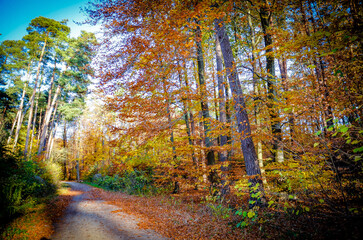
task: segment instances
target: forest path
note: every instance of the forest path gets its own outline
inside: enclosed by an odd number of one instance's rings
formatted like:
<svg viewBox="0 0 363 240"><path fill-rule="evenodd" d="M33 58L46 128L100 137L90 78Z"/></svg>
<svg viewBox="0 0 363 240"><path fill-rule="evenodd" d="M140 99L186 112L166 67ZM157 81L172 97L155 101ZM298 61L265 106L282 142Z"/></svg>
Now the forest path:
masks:
<svg viewBox="0 0 363 240"><path fill-rule="evenodd" d="M138 239L142 240L147 239L166 239L154 231L147 229L140 229L137 225L139 221L137 218L129 214L123 212L119 207L106 203L104 200L95 198L90 193L92 187L88 186L89 185L73 182L64 182L71 186L72 190L79 191L79 195L74 196L72 200L60 222L55 225L55 234L50 238L53 240L68 240L75 239L90 240L94 239L101 240L123 239L127 240L132 239Z"/></svg>

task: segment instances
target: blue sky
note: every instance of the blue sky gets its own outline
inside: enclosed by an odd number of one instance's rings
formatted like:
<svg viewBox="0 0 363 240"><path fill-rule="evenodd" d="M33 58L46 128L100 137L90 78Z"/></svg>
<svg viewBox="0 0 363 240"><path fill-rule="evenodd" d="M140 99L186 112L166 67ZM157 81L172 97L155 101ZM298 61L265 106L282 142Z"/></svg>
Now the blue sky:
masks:
<svg viewBox="0 0 363 240"><path fill-rule="evenodd" d="M71 28L71 36L75 37L78 36L81 30L94 32L96 28L88 25L77 26L73 21L81 21L86 18L83 13L80 12L80 7L87 4L88 0L0 0L0 34L0 41L7 40L20 40L23 36L27 34L26 29L31 20L39 16L41 16L54 19L59 21L63 19L68 19L69 21L67 25Z"/></svg>

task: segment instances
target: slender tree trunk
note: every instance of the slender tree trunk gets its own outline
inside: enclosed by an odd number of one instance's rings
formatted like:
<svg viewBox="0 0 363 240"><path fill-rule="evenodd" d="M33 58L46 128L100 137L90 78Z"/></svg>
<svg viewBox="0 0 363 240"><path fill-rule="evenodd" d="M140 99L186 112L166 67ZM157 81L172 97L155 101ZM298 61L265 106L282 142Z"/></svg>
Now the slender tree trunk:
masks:
<svg viewBox="0 0 363 240"><path fill-rule="evenodd" d="M163 88L164 94L167 99L166 100L166 106L168 122L170 134L170 141L172 146L173 158L175 161L177 157L174 139L174 134L172 126L172 122L170 110L170 96L166 86L165 80L163 77ZM179 193L180 189L180 188L178 180L177 178L174 182L174 188L172 193L174 194ZM176 177L177 177L177 175L173 176ZM173 167L176 168L177 166Z"/></svg>
<svg viewBox="0 0 363 240"><path fill-rule="evenodd" d="M170 134L170 141L172 145L173 158L176 159L176 151L174 139L174 134L172 126L172 122L170 108L170 97L168 96L166 108L167 112L168 122ZM164 93L168 95L168 93L166 92ZM164 86L165 88L165 85Z"/></svg>
<svg viewBox="0 0 363 240"><path fill-rule="evenodd" d="M43 111L41 111L39 116L38 127L37 141L39 145L40 136L40 132L43 118L42 119L43 113ZM45 113L44 111L44 115L45 117Z"/></svg>
<svg viewBox="0 0 363 240"><path fill-rule="evenodd" d="M240 134L241 148L243 153L247 175L251 177L249 178L250 200L250 207L257 205L261 205L261 200L264 200L264 193L263 184L261 180L261 171L259 166L254 144L252 140L250 125L245 103L240 83L238 76L232 51L228 36L222 19L215 19L214 22L217 35L219 40L230 85L232 92L237 121L238 129Z"/></svg>
<svg viewBox="0 0 363 240"><path fill-rule="evenodd" d="M35 113L33 119L31 134L30 142L29 157L30 158L31 158L32 152L33 142L35 129L36 121L37 114L38 104L38 98L36 101L35 111L34 111Z"/></svg>
<svg viewBox="0 0 363 240"><path fill-rule="evenodd" d="M64 161L63 167L64 179L66 180L68 179L67 174L67 126L66 126L67 124L65 119L64 117L64 121L63 138L63 146L65 150L66 154L66 157Z"/></svg>
<svg viewBox="0 0 363 240"><path fill-rule="evenodd" d="M203 175L202 173L203 181L206 185L208 180L207 169L207 162L205 148L206 147L205 144L204 138L205 136L203 132L203 122L200 121L199 124L200 131L198 132L200 133L201 145L200 143L201 147L200 149L201 155L201 164ZM201 110L199 113L199 118L202 118L203 116L203 114Z"/></svg>
<svg viewBox="0 0 363 240"><path fill-rule="evenodd" d="M32 151L34 135L35 133L34 134L36 127L35 128L36 124L36 120L38 108L40 95L40 89L43 82L43 78L41 78L41 81L39 85L38 92L37 96L35 109L34 114L32 128L31 138L30 143L30 154L31 156ZM41 117L41 113L39 117L40 119ZM38 128L39 130L40 128L40 124ZM38 134L39 136L39 133Z"/></svg>
<svg viewBox="0 0 363 240"><path fill-rule="evenodd" d="M55 61L52 75L51 79L50 86L48 93L48 98L47 105L46 109L45 116L47 115L50 109L52 100L52 92L54 84L55 73L56 67L56 61ZM44 121L41 128L41 131L43 131L44 127L45 123L46 125L45 121Z"/></svg>
<svg viewBox="0 0 363 240"><path fill-rule="evenodd" d="M329 97L329 93L327 87L325 76L324 67L322 62L321 57L314 56L312 60L313 60L313 64L317 67L314 68L316 77L318 83L318 87L319 91L323 94L323 98L319 100L322 102L323 111L323 115L322 117L324 120L324 132L326 132L326 128L333 127L333 119L332 108L327 102L327 98ZM303 3L300 0L300 6L302 17L303 25L305 29L304 29L307 36L310 37L311 35L305 10ZM315 23L313 15L310 19L312 20L313 27L314 33L316 28ZM309 9L311 13L313 11L312 10L309 3Z"/></svg>
<svg viewBox="0 0 363 240"><path fill-rule="evenodd" d="M222 73L223 69L223 62L222 57L223 59L220 43L218 38L216 34L216 60L217 76L218 88L219 110L219 116L220 116L219 120L224 126L227 120L226 115L226 102L224 94L225 91L223 82L224 81ZM221 180L221 194L226 195L230 191L228 182L227 181L227 173L229 169L228 161L228 150L222 149L219 156L219 160L221 164L221 169L222 173ZM220 145L223 149L227 144L227 136L223 134L220 137Z"/></svg>
<svg viewBox="0 0 363 240"><path fill-rule="evenodd" d="M187 97L182 99L183 109L184 114L184 118L186 126L187 133L189 146L192 148L192 159L194 164L197 165L197 164L194 151L194 146L193 142L191 138L191 133L189 123L189 108L188 104L189 90L187 90ZM188 89L188 82L186 70L184 75L185 79L185 84ZM180 88L182 88L182 80L179 71L179 76Z"/></svg>
<svg viewBox="0 0 363 240"><path fill-rule="evenodd" d="M46 146L46 159L50 159L50 158L52 151L53 148L55 135L59 124L59 115L58 118L55 123L55 119L56 111L58 104L58 102L57 101L54 112L52 119L52 122L53 128L51 128L50 132L52 133L50 134L48 142Z"/></svg>
<svg viewBox="0 0 363 240"><path fill-rule="evenodd" d="M271 46L273 42L271 34L268 31L271 25L271 11L269 10L267 0L264 6L260 8L260 14L261 24L264 35L264 39L266 51L266 60L267 80L268 94L269 102L267 105L269 109L269 113L270 117L272 133L273 137L273 145L274 161L283 162L284 160L282 141L282 133L281 124L279 119L279 112L276 106L273 106L278 102L277 97L277 91L275 69L274 57L272 54L272 50Z"/></svg>
<svg viewBox="0 0 363 240"><path fill-rule="evenodd" d="M228 82L222 82L225 90L225 95L226 103L225 107L226 119L227 125L228 125L226 129L228 133L227 138L227 144L231 145L232 147L232 132L231 128L232 128L231 122L232 124L231 115L231 109L232 109L231 105L229 89L229 85ZM230 159L232 155L232 149L231 147L228 151L227 159ZM228 77L226 73L225 78L228 81Z"/></svg>
<svg viewBox="0 0 363 240"><path fill-rule="evenodd" d="M251 45L252 55L252 59L253 81L253 86L254 90L255 98L258 98L260 96L260 92L258 84L258 79L256 73L257 68L256 67L256 62L255 62L257 58L255 51L257 45L255 37L256 36L252 22L251 13L249 9L248 10L248 23L250 30ZM262 180L265 185L267 184L267 181L265 176L265 172L263 158L263 154L262 143L261 139L258 139L257 146L257 154L259 165L261 170ZM255 114L255 118L256 124L258 131L261 131L261 120L259 115L260 111L260 106L259 101L255 101L254 110Z"/></svg>
<svg viewBox="0 0 363 240"><path fill-rule="evenodd" d="M284 91L284 92L288 92L289 90L289 86L287 78L287 62L285 58L283 57L282 56L279 60L278 59L280 71L282 84ZM294 115L293 110L292 108L290 113L289 111L288 123L289 122L290 137L291 141L291 143L294 137L294 124L295 126L294 119ZM285 100L288 101L288 98L285 97Z"/></svg>
<svg viewBox="0 0 363 240"><path fill-rule="evenodd" d="M14 131L16 123L17 123L19 116L20 118L20 113L18 110L16 116L14 119L10 133L7 141L7 145L9 145L11 141L11 137Z"/></svg>
<svg viewBox="0 0 363 240"><path fill-rule="evenodd" d="M49 124L50 119L54 109L54 112L56 109L54 108L57 100L58 96L60 93L61 89L60 85L58 85L54 96L51 104L44 118L42 130L39 132L41 132L41 136L39 144L38 152L38 156L45 150L44 148L46 144L46 138L48 134Z"/></svg>
<svg viewBox="0 0 363 240"><path fill-rule="evenodd" d="M18 119L15 133L13 146L12 151L14 151L16 147L19 135L25 112L23 115L23 113L24 101L26 92L26 88L28 81L29 83L30 75L30 67L32 63L32 60L31 60L28 65L27 74L27 78L24 84L21 100L20 105L18 111L19 116ZM9 137L10 139L11 135L11 133Z"/></svg>
<svg viewBox="0 0 363 240"><path fill-rule="evenodd" d="M31 103L30 108L28 121L27 132L26 141L24 151L24 157L27 158L28 152L29 141L30 133L31 123L33 112L35 95L37 88L41 64L44 54L47 43L47 38L46 38L43 46L38 64L37 72L36 75L35 84L34 88L33 93L30 100Z"/></svg>
<svg viewBox="0 0 363 240"><path fill-rule="evenodd" d="M201 30L199 26L195 29L196 38L197 54L198 72L198 76L201 98L201 105L203 121L204 129L204 135L205 147L210 148L213 144L209 136L210 128L210 118L207 95L205 80L204 75L205 68L204 65L204 61L202 43L202 35ZM214 156L214 152L213 151L208 149L207 156L207 164L212 166L215 162ZM199 23L198 20L197 23Z"/></svg>

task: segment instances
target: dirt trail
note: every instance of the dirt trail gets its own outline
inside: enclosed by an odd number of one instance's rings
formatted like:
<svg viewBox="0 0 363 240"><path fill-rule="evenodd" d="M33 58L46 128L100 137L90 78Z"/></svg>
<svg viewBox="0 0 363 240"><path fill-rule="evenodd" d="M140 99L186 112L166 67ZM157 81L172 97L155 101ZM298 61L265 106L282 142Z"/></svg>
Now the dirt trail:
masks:
<svg viewBox="0 0 363 240"><path fill-rule="evenodd" d="M50 238L53 240L68 240L72 239L87 240L102 240L123 239L127 240L132 239L138 239L142 240L147 239L168 239L151 230L139 229L137 223L138 223L138 219L131 215L124 213L119 207L108 204L102 200L92 198L88 192L93 188L85 184L71 182L67 182L73 190L82 192L81 194L74 197L71 203L68 207L62 219L55 227L55 234Z"/></svg>

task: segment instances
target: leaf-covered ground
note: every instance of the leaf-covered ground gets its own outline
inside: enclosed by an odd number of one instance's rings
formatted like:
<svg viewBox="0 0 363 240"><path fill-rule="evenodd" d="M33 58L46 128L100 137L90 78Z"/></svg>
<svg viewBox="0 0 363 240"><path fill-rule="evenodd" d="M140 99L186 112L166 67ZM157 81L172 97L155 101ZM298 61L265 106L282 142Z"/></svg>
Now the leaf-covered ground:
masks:
<svg viewBox="0 0 363 240"><path fill-rule="evenodd" d="M103 199L113 205L119 206L122 211L136 216L142 220L139 225L142 228L149 228L154 230L171 239L360 239L359 221L361 224L361 219L348 219L338 216L334 217L332 214L317 208L309 211L297 214L284 212L276 208L266 208L258 211L258 219L254 222L248 222L249 226L242 228L237 228L236 225L241 221L241 217L234 214L236 209L226 207L227 204L221 204L205 199L206 192L200 191L194 191L186 192L169 196L155 196L147 197L133 196L123 193L106 191L101 189L93 188L91 193L94 198ZM240 197L233 197L228 200L230 204L239 207L246 209L244 203L248 202L248 195Z"/></svg>
<svg viewBox="0 0 363 240"><path fill-rule="evenodd" d="M54 230L53 224L62 216L66 208L69 204L73 196L80 194L80 192L74 191L66 188L62 188L59 192L58 196L47 204L41 204L34 208L28 210L26 214L14 220L5 230L2 234L2 238L6 240L29 239L49 239L52 234L53 234Z"/></svg>
<svg viewBox="0 0 363 240"><path fill-rule="evenodd" d="M258 212L258 217L255 222L247 221L249 225L243 228L236 228L242 217L235 214L237 208L246 209L247 196L232 197L228 200L229 208L225 201L223 204L206 198L207 193L203 191L190 191L179 194L159 196L134 196L119 192L112 192L97 188L92 188L84 200L94 202L101 200L118 208L110 214L129 216L131 215L139 220L138 226L142 229L151 229L170 239L360 239L360 231L358 227L362 219L349 219L325 215L330 213L314 209L300 214L284 212L273 208L266 208ZM5 239L49 239L54 232L53 223L63 215L65 209L71 201L72 197L83 193L78 191L67 190L62 192L57 198L47 205L41 205L28 214L13 222L6 233Z"/></svg>

